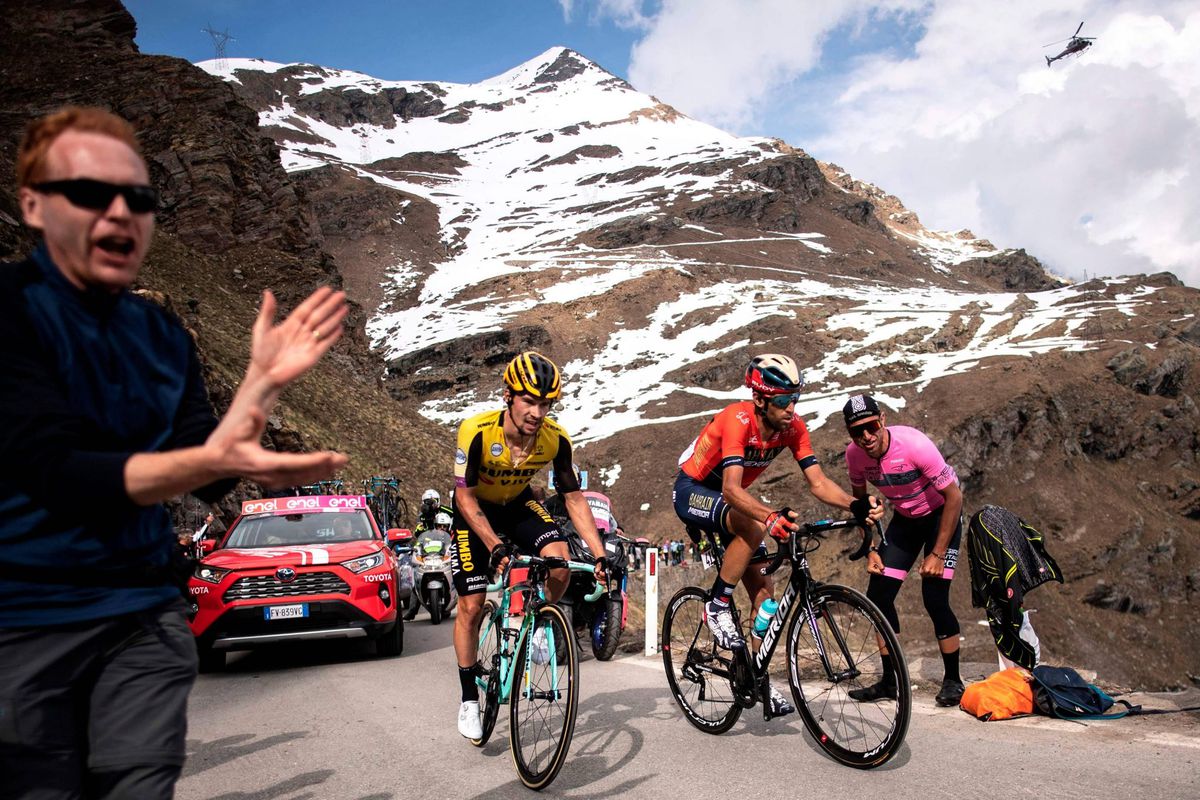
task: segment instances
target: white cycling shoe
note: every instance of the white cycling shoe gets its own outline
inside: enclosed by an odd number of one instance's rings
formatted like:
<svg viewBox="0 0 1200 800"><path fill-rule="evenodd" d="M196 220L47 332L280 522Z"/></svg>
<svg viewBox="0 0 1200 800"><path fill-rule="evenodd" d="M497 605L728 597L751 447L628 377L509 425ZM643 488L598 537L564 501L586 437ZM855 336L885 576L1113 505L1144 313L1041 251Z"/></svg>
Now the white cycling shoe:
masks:
<svg viewBox="0 0 1200 800"><path fill-rule="evenodd" d="M482 725L479 701L465 701L461 703L458 718L458 731L465 738L476 740L482 738Z"/></svg>
<svg viewBox="0 0 1200 800"><path fill-rule="evenodd" d="M746 646L745 640L733 618L728 604L723 604L709 600L704 607L704 620L718 646L723 649L730 650L741 649Z"/></svg>

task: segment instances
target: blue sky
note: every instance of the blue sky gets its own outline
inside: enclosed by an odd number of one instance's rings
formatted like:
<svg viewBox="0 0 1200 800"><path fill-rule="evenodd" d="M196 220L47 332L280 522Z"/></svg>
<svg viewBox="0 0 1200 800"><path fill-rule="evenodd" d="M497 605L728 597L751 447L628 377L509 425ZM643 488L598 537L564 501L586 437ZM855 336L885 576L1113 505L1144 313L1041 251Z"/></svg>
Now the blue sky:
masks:
<svg viewBox="0 0 1200 800"><path fill-rule="evenodd" d="M566 19L558 0L341 0L332 3L309 0L126 0L125 4L138 22L137 44L143 52L173 54L194 62L213 57L212 38L201 30L209 26L229 33L237 40L228 44L228 56L253 57L282 62L302 61L363 72L382 79L475 82L503 72L557 44L576 50L625 78L636 31L620 28L610 20Z"/></svg>
<svg viewBox="0 0 1200 800"><path fill-rule="evenodd" d="M503 72L558 44L570 47L686 114L737 134L776 136L896 195L930 227L955 231L965 227L1003 247L1023 247L1058 273L1070 277L1169 271L1200 287L1200 4L1193 0L846 0L194 0L125 0L138 23L138 47L195 61L213 57L206 25L232 33L227 55L354 69L382 79L474 82ZM1069 36L1082 19L1096 44L1082 56L1046 67L1042 45Z"/></svg>

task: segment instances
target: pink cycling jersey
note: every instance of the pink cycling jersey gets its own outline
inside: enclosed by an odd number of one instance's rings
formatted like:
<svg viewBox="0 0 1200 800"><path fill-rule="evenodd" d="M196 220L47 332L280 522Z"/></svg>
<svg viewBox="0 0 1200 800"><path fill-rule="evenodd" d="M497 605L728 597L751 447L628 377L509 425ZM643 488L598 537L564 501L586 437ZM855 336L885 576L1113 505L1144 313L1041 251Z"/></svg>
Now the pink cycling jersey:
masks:
<svg viewBox="0 0 1200 800"><path fill-rule="evenodd" d="M869 481L892 503L898 513L909 518L925 517L946 503L941 491L958 480L952 467L947 464L934 443L924 434L917 429L905 426L887 426L890 439L888 449L879 460L872 458L857 443L851 442L846 449L846 458L850 481L853 486L862 487Z"/></svg>

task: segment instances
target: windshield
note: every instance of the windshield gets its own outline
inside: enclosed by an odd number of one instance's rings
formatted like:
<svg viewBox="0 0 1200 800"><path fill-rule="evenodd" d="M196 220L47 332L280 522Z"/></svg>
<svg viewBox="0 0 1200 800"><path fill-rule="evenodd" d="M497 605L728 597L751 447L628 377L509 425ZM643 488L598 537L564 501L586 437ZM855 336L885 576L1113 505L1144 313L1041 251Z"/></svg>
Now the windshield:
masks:
<svg viewBox="0 0 1200 800"><path fill-rule="evenodd" d="M284 515L266 515L243 518L232 531L224 546L228 548L246 548L292 546L370 540L375 538L369 519L363 510Z"/></svg>

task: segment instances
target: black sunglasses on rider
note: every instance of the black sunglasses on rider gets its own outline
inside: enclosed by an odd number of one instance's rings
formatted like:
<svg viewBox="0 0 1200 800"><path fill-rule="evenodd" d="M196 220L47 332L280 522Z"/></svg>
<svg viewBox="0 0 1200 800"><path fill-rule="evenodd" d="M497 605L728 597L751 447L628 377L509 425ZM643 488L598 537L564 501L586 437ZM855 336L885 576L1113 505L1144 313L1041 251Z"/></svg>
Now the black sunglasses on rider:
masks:
<svg viewBox="0 0 1200 800"><path fill-rule="evenodd" d="M854 426L849 428L849 432L852 438L859 438L867 433L874 434L878 433L882 426L882 421L878 418L862 424Z"/></svg>
<svg viewBox="0 0 1200 800"><path fill-rule="evenodd" d="M790 405L798 401L800 396L797 392L790 394L776 395L768 398L769 403L774 406L781 409L785 409Z"/></svg>
<svg viewBox="0 0 1200 800"><path fill-rule="evenodd" d="M122 196L130 212L139 214L153 212L158 206L158 193L153 187L144 185L129 185L115 184L92 179L82 178L75 179L51 181L33 184L31 188L44 193L61 193L71 204L81 208L99 211L107 210L117 195Z"/></svg>

